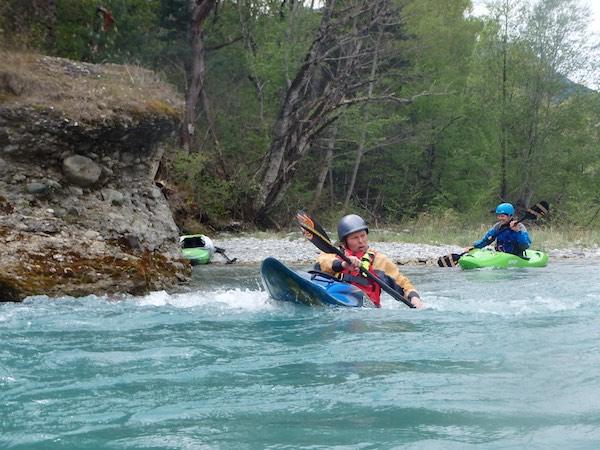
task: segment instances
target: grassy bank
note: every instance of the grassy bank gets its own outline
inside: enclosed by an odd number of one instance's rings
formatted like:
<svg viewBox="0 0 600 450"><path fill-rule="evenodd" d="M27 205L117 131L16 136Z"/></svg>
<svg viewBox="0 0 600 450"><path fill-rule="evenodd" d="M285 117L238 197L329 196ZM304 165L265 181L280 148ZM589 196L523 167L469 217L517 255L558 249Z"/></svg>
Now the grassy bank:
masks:
<svg viewBox="0 0 600 450"><path fill-rule="evenodd" d="M419 221L383 230L372 229L371 236L372 241L382 241L391 242L398 241L414 243L423 243L436 245L453 244L460 246L469 246L476 240L481 238L492 224L458 224L426 223ZM533 242L532 248L543 250L578 247L589 248L600 246L600 230L594 229L585 229L574 226L564 226L546 225L538 226L529 224L527 227Z"/></svg>

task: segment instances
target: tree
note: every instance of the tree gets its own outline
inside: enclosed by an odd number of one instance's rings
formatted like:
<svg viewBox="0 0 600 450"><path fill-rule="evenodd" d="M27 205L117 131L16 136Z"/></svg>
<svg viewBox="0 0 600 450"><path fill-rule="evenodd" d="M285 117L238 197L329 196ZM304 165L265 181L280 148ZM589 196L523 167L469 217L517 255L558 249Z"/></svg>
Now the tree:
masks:
<svg viewBox="0 0 600 450"><path fill-rule="evenodd" d="M556 137L555 130L563 125L559 111L568 89L568 77L585 68L590 54L586 49L585 23L585 11L579 7L575 0L541 0L532 5L522 0L502 0L491 4L492 19L488 24L488 32L480 49L478 65L482 68L488 67L491 71L479 80L488 85L484 89L489 106L489 116L498 118L495 128L494 135L499 154L499 183L498 198L528 205L540 185L541 175L551 167L552 163L547 156L548 149L552 146L552 139Z"/></svg>
<svg viewBox="0 0 600 450"><path fill-rule="evenodd" d="M190 84L186 94L186 98L185 109L181 129L181 142L184 148L188 151L193 151L197 149L196 132L196 113L198 102L202 97L205 111L209 110L208 102L204 88L205 70L205 51L203 39L204 23L209 14L216 4L216 0L195 0L191 15L190 25L191 55L192 67ZM214 133L214 127L211 125L212 132ZM215 142L218 147L218 140Z"/></svg>
<svg viewBox="0 0 600 450"><path fill-rule="evenodd" d="M366 101L359 94L367 82L375 47L369 38L381 26L385 26L397 16L393 15L391 2L387 0L355 0L343 2L328 0L325 4L317 36L308 51L303 63L288 90L273 131L273 139L257 175L257 191L250 207L257 222L264 225L269 225L268 213L280 202L291 183L298 164L320 132L335 120L342 107ZM393 94L387 94L384 98L393 99Z"/></svg>

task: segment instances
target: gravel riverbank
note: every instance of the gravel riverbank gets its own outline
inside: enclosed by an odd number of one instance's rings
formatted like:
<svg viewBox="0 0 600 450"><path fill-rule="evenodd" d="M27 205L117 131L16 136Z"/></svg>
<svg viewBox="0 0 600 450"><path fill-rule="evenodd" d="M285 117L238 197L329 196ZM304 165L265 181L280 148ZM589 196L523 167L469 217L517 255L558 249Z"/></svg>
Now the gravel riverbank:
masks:
<svg viewBox="0 0 600 450"><path fill-rule="evenodd" d="M214 238L215 245L224 248L229 258L237 258L237 264L255 264L270 256L289 263L312 263L320 251L314 245L305 239L294 236L277 239L222 235ZM386 254L399 265L435 265L438 257L451 253L459 253L463 251L462 247L454 245L438 245L392 242L378 242L370 242L373 248ZM600 258L600 247L594 248L577 248L551 249L547 250L551 258ZM225 263L225 259L217 253L212 262L217 264Z"/></svg>

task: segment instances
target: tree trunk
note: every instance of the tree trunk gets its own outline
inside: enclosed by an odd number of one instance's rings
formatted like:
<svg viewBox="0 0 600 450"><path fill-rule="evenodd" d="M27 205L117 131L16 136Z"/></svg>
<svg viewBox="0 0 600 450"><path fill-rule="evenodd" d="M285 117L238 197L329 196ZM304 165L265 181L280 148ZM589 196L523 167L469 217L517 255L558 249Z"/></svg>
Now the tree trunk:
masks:
<svg viewBox="0 0 600 450"><path fill-rule="evenodd" d="M192 13L192 17L190 25L192 56L192 75L189 88L186 97L185 109L180 134L182 146L189 152L197 151L197 137L195 128L196 116L196 109L204 87L204 78L205 68L203 34L204 22L216 4L216 0L196 0Z"/></svg>
<svg viewBox="0 0 600 450"><path fill-rule="evenodd" d="M304 93L310 85L317 68L317 62L326 49L327 32L330 25L335 4L335 0L329 0L325 6L317 38L313 42L303 64L287 92L286 98L274 128L274 137L267 154L259 171L259 188L254 200L252 207L255 219L260 223L264 221L264 217L279 200L289 182L291 173L295 170L295 164L308 150L309 133L315 133L301 117L309 115L309 111L303 111L304 104L308 99L303 98ZM312 120L316 126L319 122L319 117L314 111L312 115ZM323 109L323 105L314 104L320 113Z"/></svg>
<svg viewBox="0 0 600 450"><path fill-rule="evenodd" d="M344 2L344 8L334 14L336 0L327 0L316 39L312 43L304 62L291 84L274 128L274 137L261 167L257 174L257 191L250 208L257 224L266 223L265 217L280 201L290 184L298 164L308 151L311 143L321 131L337 118L333 113L355 98L365 83L364 68L373 55L373 48L363 48L364 41L374 27L392 16L389 10L389 0L359 0L350 3ZM354 34L348 24L356 20L360 27Z"/></svg>

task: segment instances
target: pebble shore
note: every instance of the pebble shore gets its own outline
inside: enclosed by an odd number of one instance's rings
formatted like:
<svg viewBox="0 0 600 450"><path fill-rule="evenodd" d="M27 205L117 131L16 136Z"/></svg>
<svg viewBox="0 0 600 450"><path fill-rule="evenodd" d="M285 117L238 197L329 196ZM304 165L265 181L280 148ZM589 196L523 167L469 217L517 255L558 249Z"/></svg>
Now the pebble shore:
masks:
<svg viewBox="0 0 600 450"><path fill-rule="evenodd" d="M305 239L292 236L288 238L272 239L237 236L221 236L213 238L215 245L224 248L229 258L237 258L237 264L255 264L270 256L289 263L312 263L320 252L312 243ZM380 242L372 241L371 246L377 250L384 253L399 265L436 265L437 258L452 253L461 253L464 248L454 245L438 245L392 242ZM551 249L547 250L550 258L561 259L574 258L578 259L589 258L600 258L600 247L594 248L577 248ZM217 253L213 259L213 263L225 263L225 259Z"/></svg>

